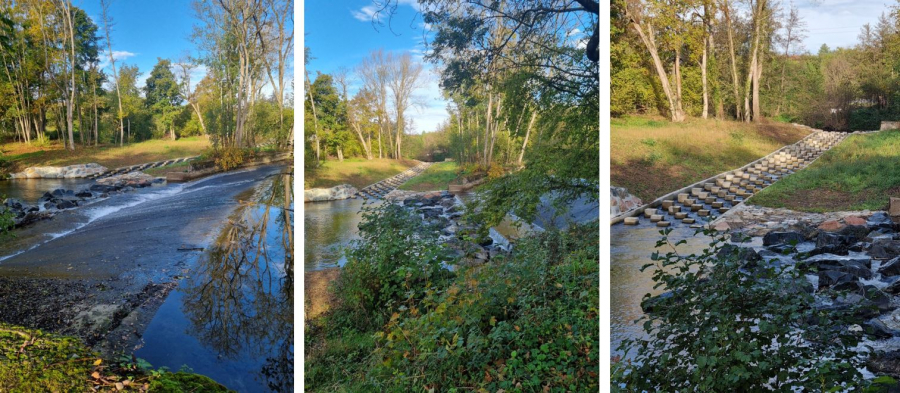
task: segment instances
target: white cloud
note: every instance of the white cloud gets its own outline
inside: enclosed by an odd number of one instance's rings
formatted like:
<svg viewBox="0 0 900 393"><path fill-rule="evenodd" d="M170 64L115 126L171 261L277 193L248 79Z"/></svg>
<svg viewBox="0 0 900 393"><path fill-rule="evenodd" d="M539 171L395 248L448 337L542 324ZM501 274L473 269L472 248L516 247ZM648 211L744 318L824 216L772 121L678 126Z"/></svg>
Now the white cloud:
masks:
<svg viewBox="0 0 900 393"><path fill-rule="evenodd" d="M137 53L126 51L118 51L114 50L112 53L112 57L116 60L121 60L137 56ZM100 59L99 68L103 69L107 68L110 64L109 60L109 56L106 51L102 51L98 55Z"/></svg>
<svg viewBox="0 0 900 393"><path fill-rule="evenodd" d="M351 10L351 15L356 19L365 22L369 22L373 21L373 19L377 21L383 13L378 13L378 8L372 5L368 5L363 7L357 11Z"/></svg>

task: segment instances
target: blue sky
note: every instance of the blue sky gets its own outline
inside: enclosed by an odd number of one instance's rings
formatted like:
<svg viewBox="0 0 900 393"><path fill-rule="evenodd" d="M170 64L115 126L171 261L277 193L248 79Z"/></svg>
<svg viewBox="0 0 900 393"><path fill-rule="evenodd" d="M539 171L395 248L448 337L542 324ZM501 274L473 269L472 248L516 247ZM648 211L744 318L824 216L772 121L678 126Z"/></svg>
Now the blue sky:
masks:
<svg viewBox="0 0 900 393"><path fill-rule="evenodd" d="M897 4L892 0L795 0L794 2L799 9L801 17L806 21L808 30L804 45L806 50L812 53L817 53L822 44L826 44L833 49L837 47L853 47L858 41L857 37L863 25L869 23L874 27L882 12L890 14L890 6ZM783 6L787 9L790 2L786 2Z"/></svg>
<svg viewBox="0 0 900 393"><path fill-rule="evenodd" d="M196 55L195 46L189 39L195 19L190 0L113 0L108 8L114 24L112 33L113 51L116 55L117 70L124 63L130 65L137 65L142 74L138 84L142 87L152 68L157 62L158 57L176 60L183 54L188 53ZM101 20L100 0L74 0L73 5L83 9L94 21L100 29L99 34L103 34ZM104 38L101 64L109 71L107 56L105 51L106 43ZM201 69L192 79L194 83L198 82L204 73Z"/></svg>
<svg viewBox="0 0 900 393"><path fill-rule="evenodd" d="M371 19L373 9L371 0L330 1L326 0L310 0L305 2L305 45L310 48L313 59L308 66L310 78L314 79L317 71L330 74L342 66L351 70L373 50L381 48L385 50L400 53L408 51L416 58L420 59L425 47L423 43L424 28L422 19L413 6L415 0L400 0L400 5L391 23L393 32L386 26L373 27ZM441 97L438 78L433 65L425 63L427 82L413 95L423 105L408 109L405 113L406 118L412 119L416 132L436 130L438 125L449 117L446 111L446 102ZM354 94L360 83L351 83L350 95Z"/></svg>

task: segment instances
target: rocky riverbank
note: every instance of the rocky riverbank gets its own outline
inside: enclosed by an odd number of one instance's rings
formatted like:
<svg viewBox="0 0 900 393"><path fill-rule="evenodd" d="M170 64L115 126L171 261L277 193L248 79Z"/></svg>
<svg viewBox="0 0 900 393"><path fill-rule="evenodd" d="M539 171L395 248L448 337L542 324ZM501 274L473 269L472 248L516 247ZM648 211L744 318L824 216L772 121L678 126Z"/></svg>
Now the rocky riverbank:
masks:
<svg viewBox="0 0 900 393"><path fill-rule="evenodd" d="M11 179L26 179L49 178L85 178L107 172L107 168L95 163L90 163L86 164L80 164L61 167L46 166L30 167L21 172L9 174Z"/></svg>
<svg viewBox="0 0 900 393"><path fill-rule="evenodd" d="M342 184L331 188L316 188L304 190L304 202L316 202L338 200L349 199L356 195L358 191L356 188L349 184Z"/></svg>
<svg viewBox="0 0 900 393"><path fill-rule="evenodd" d="M88 188L80 190L60 189L45 192L43 196L33 205L14 198L8 198L3 201L3 205L13 213L15 226L20 227L51 217L60 211L71 209L87 204L97 199L109 197L111 194L128 192L138 188L142 188L164 182L162 178L155 178L141 172L134 172L105 178L98 180Z"/></svg>
<svg viewBox="0 0 900 393"><path fill-rule="evenodd" d="M841 310L854 310L854 322L844 328L865 336L867 345L875 349L868 362L868 371L900 378L900 349L888 344L900 336L900 225L885 212L800 213L775 209L768 210L749 206L728 221L732 228L761 238L761 245L751 246L729 242L719 253L719 258L733 256L739 259L743 270L751 273L760 266L779 266L800 270L807 280L795 284L793 289L816 294L817 302L810 306ZM654 308L662 305L661 300L678 296L669 292L650 299L641 305L645 312L653 312Z"/></svg>
<svg viewBox="0 0 900 393"><path fill-rule="evenodd" d="M418 211L427 224L437 226L441 232L441 237L452 249L456 250L462 264L473 265L482 264L499 255L508 252L510 247L505 239L496 239L489 236L477 236L478 227L474 224L461 221L466 206L459 198L447 191L418 192L394 190L385 196L386 200L412 208Z"/></svg>

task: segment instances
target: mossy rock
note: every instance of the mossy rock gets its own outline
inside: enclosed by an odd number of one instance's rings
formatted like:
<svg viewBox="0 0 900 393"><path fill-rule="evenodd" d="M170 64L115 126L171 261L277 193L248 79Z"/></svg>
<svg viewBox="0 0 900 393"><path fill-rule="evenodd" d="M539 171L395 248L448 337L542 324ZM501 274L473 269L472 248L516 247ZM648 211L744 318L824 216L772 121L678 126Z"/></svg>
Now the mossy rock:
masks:
<svg viewBox="0 0 900 393"><path fill-rule="evenodd" d="M200 392L233 392L224 386L205 376L180 371L175 373L166 373L151 382L148 392L163 393Z"/></svg>

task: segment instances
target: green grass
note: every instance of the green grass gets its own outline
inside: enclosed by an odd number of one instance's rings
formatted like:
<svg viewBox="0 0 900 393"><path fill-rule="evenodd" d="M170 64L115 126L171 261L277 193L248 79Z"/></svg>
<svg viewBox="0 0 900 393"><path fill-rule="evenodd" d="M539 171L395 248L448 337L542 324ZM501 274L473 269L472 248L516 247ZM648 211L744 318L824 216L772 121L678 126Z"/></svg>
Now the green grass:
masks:
<svg viewBox="0 0 900 393"><path fill-rule="evenodd" d="M448 186L457 176L459 165L455 162L441 162L432 165L421 174L409 180L398 188L402 190L421 191L446 190Z"/></svg>
<svg viewBox="0 0 900 393"><path fill-rule="evenodd" d="M379 159L367 160L360 158L350 158L343 161L325 161L320 168L312 170L307 169L305 173L305 188L328 188L343 184L350 184L357 188L362 188L381 180L390 177L407 169L417 164L417 161L405 160Z"/></svg>
<svg viewBox="0 0 900 393"><path fill-rule="evenodd" d="M809 131L779 122L749 123L691 118L682 123L673 123L660 117L640 116L629 116L611 119L611 185L626 188L633 194L648 202L667 193L722 172L739 167L804 137Z"/></svg>
<svg viewBox="0 0 900 393"><path fill-rule="evenodd" d="M891 196L900 196L900 131L893 130L872 134L850 136L840 144L824 154L815 162L807 168L785 178L760 192L747 201L752 204L770 207L781 207L795 210L813 212L869 210L885 209Z"/></svg>
<svg viewBox="0 0 900 393"><path fill-rule="evenodd" d="M69 151L55 141L47 146L38 146L21 143L8 143L0 146L0 150L6 158L12 161L21 169L32 166L61 166L88 163L97 163L109 168L114 168L183 157L200 155L211 146L207 138L203 137L187 137L175 141L167 140L150 140L131 144L121 147L110 145L104 145L97 147L84 147L76 145L75 151Z"/></svg>

